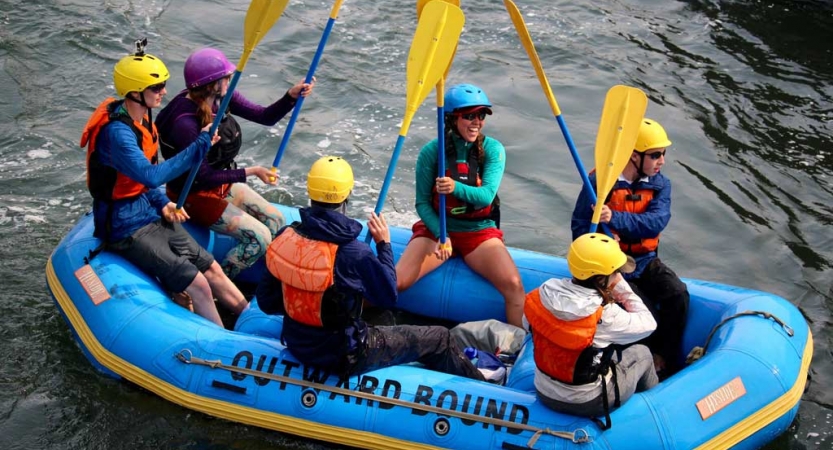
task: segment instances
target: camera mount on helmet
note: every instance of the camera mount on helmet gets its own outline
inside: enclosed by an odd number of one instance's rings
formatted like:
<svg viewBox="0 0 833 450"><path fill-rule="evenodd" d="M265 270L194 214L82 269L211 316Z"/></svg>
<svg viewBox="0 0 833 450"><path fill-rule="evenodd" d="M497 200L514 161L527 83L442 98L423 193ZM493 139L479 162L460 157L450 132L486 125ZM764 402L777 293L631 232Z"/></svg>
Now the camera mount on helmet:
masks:
<svg viewBox="0 0 833 450"><path fill-rule="evenodd" d="M134 55L135 56L144 56L145 54L145 47L147 46L148 42L146 37L141 38L134 41L136 51Z"/></svg>

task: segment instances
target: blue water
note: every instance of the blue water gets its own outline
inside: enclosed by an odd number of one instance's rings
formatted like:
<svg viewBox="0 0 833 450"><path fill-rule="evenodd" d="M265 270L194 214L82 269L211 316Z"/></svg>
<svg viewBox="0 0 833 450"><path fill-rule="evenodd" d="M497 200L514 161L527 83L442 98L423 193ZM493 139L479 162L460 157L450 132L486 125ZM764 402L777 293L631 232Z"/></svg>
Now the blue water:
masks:
<svg viewBox="0 0 833 450"><path fill-rule="evenodd" d="M793 427L768 447L774 449L832 449L833 381L833 233L831 132L833 115L833 5L819 1L691 1L603 0L598 2L518 0L554 93L586 168L593 167L593 147L605 92L616 83L639 87L649 96L648 116L661 121L673 142L663 172L673 180L673 218L662 239L661 255L680 275L764 290L786 297L804 311L816 339L811 382ZM235 62L242 53L242 25L248 1L31 0L24 2L0 1L0 293L0 384L0 448L183 448L200 449L323 448L327 445L218 420L177 407L139 389L98 375L81 354L46 291L43 268L50 251L91 203L85 187L84 154L78 147L80 132L94 106L113 92L111 68L139 36L149 37L148 51L162 58L170 68L169 96L183 88L182 65L189 52L204 45L218 46ZM304 175L314 160L325 154L343 155L352 163L358 179L349 213L364 217L374 206L404 114L407 54L415 26L415 2L345 0L318 70L316 91L306 102L283 160L278 188L251 183L270 200L300 206L305 200ZM495 107L483 131L505 143L508 169L500 189L504 228L508 245L564 255L570 238L569 218L581 181L541 88L501 1L462 1L467 21L448 83L472 82L484 88ZM282 18L255 49L238 88L251 99L267 104L305 75L331 8L331 2L292 0ZM384 211L392 223L406 227L413 222L413 175L418 148L436 133L433 93L414 116ZM271 164L285 128L284 121L271 129L244 122L245 145L241 165Z"/></svg>

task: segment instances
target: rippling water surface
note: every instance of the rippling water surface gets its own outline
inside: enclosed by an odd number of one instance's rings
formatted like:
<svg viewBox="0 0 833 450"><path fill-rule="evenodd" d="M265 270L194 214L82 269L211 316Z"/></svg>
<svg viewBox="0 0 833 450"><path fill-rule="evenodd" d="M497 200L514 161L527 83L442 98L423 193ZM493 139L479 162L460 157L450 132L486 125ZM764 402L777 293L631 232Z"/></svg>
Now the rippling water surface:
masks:
<svg viewBox="0 0 833 450"><path fill-rule="evenodd" d="M765 290L788 298L806 314L816 340L811 382L792 428L768 447L774 449L833 449L833 364L831 318L833 307L833 185L833 125L833 5L817 1L711 1L603 0L598 2L518 0L552 87L586 167L591 167L595 135L606 89L618 83L639 87L649 95L648 115L661 121L674 141L664 171L674 182L673 220L663 236L662 257L683 276ZM0 0L0 293L0 448L191 448L196 449L329 448L323 444L214 419L182 409L137 388L98 375L81 354L46 291L43 268L51 250L91 203L85 188L84 154L77 146L81 129L93 108L113 91L110 70L137 37L148 36L150 52L162 58L170 68L169 96L183 88L182 65L190 51L206 44L221 48L236 62L242 51L242 27L247 1ZM303 177L310 164L323 153L347 156L358 176L350 213L363 216L374 205L404 113L405 65L416 18L413 2L385 0L346 0L317 72L318 86L306 103L281 166L281 186L261 190L270 200L299 205L304 201ZM514 246L564 255L569 239L569 216L581 183L552 113L501 1L462 1L467 22L448 83L471 82L484 87L495 106L484 131L504 142L508 152L507 173L501 187L507 243ZM252 54L238 88L253 100L270 103L305 75L332 4L316 0L292 0L283 16ZM413 174L418 147L436 133L432 95L414 117L386 205L386 213L397 226L413 222ZM245 141L242 164L270 164L285 128L284 121L272 129L244 123Z"/></svg>

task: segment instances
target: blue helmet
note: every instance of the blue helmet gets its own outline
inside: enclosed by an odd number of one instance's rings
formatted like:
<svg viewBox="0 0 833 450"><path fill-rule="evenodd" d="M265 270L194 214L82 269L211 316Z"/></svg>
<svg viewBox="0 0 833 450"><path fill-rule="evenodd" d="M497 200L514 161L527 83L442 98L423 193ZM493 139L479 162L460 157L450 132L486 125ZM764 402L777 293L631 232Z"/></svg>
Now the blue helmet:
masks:
<svg viewBox="0 0 833 450"><path fill-rule="evenodd" d="M444 98L444 106L446 114L451 114L457 110L477 106L487 107L489 115L491 112L490 107L492 106L484 91L477 86L470 84L460 84L450 87L446 92Z"/></svg>

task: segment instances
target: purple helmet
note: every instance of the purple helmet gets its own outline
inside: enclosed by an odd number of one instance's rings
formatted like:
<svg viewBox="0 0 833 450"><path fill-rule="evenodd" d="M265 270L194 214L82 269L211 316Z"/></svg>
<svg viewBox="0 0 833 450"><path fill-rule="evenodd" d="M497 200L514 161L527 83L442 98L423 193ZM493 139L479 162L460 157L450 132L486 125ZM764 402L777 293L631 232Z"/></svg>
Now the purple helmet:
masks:
<svg viewBox="0 0 833 450"><path fill-rule="evenodd" d="M232 74L236 70L236 66L229 62L223 53L219 50L212 48L204 48L194 52L187 58L184 68L184 75L186 86L189 89L201 86L215 81Z"/></svg>

